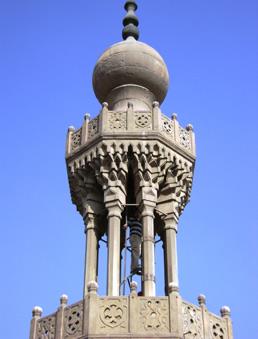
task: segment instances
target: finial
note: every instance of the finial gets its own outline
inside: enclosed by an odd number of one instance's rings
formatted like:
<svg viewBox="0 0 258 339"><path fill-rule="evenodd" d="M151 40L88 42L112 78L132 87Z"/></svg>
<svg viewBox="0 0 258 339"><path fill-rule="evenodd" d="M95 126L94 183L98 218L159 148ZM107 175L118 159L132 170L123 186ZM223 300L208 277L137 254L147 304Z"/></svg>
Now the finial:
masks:
<svg viewBox="0 0 258 339"><path fill-rule="evenodd" d="M126 2L124 7L127 12L126 16L124 17L123 22L124 28L122 32L123 39L125 40L129 37L134 37L137 41L139 37L139 31L138 27L139 23L137 16L135 14L135 10L136 12L138 6L137 5L135 0L126 1Z"/></svg>
<svg viewBox="0 0 258 339"><path fill-rule="evenodd" d="M230 317L231 313L231 311L229 307L227 306L223 306L220 311L222 317Z"/></svg>
<svg viewBox="0 0 258 339"><path fill-rule="evenodd" d="M98 289L98 285L96 281L89 281L87 285L88 292L91 293L96 294Z"/></svg>
<svg viewBox="0 0 258 339"><path fill-rule="evenodd" d="M62 306L67 305L68 300L68 296L64 294L62 294L60 298L60 305L64 305Z"/></svg>
<svg viewBox="0 0 258 339"><path fill-rule="evenodd" d="M206 305L206 296L202 294L201 293L198 297L198 302L200 306L205 305Z"/></svg>
<svg viewBox="0 0 258 339"><path fill-rule="evenodd" d="M133 281L130 283L130 289L131 295L137 295L137 282Z"/></svg>
<svg viewBox="0 0 258 339"><path fill-rule="evenodd" d="M32 316L35 317L41 317L43 312L42 308L38 306L35 306L32 311Z"/></svg>

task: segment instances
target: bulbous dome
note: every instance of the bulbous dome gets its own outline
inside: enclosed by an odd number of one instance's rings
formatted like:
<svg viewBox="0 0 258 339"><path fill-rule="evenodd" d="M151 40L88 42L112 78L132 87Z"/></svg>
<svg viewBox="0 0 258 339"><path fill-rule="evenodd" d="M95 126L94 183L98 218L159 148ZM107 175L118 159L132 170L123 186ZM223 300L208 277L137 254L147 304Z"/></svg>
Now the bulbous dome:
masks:
<svg viewBox="0 0 258 339"><path fill-rule="evenodd" d="M140 96L144 96L146 101L154 101L163 102L168 89L169 79L168 71L165 63L159 53L147 44L137 41L132 36L123 41L115 44L106 50L99 59L96 64L93 74L93 86L96 97L101 103L105 101L109 103L113 101L115 96L123 97L124 99L132 99L141 100Z"/></svg>

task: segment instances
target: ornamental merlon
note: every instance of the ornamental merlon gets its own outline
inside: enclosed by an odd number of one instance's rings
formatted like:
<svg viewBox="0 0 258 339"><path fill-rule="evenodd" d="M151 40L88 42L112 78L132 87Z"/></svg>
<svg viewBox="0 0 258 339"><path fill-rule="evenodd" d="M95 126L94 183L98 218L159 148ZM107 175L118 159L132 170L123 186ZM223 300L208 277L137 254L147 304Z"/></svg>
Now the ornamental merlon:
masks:
<svg viewBox="0 0 258 339"><path fill-rule="evenodd" d="M185 128L181 127L178 122L175 115L171 119L162 113L157 102L154 102L152 110L134 110L133 106L130 102L126 111L114 111L108 109L108 105L104 103L100 114L96 117L90 120L88 115L86 115L83 125L78 129L69 128L67 136L66 151L66 156L67 160L75 155L79 154L81 150L90 148L98 143L102 140L117 140L121 139L128 140L146 140L155 139L163 143L168 147L177 151L194 162L195 158L195 137L193 129L190 124Z"/></svg>

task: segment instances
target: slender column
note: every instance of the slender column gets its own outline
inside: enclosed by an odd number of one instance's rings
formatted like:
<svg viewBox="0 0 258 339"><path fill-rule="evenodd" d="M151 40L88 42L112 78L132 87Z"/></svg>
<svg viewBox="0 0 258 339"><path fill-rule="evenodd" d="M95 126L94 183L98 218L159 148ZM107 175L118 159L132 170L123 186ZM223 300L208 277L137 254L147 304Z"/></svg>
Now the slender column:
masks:
<svg viewBox="0 0 258 339"><path fill-rule="evenodd" d="M122 208L118 201L112 204L106 204L108 211L108 263L107 286L107 296L119 296L120 292L120 244L121 222L121 216Z"/></svg>
<svg viewBox="0 0 258 339"><path fill-rule="evenodd" d="M144 296L155 296L156 292L155 279L155 265L154 242L154 205L149 202L143 201L143 205L141 217L142 217L143 239L143 292Z"/></svg>
<svg viewBox="0 0 258 339"><path fill-rule="evenodd" d="M85 254L85 260L84 283L84 298L88 292L87 284L92 281L97 281L97 275L98 253L98 237L96 227L96 218L94 214L92 213L87 213L85 220L86 247Z"/></svg>
<svg viewBox="0 0 258 339"><path fill-rule="evenodd" d="M179 286L178 277L178 273L177 252L177 238L176 240L177 232L177 222L174 218L164 219L165 227L165 252L166 258L165 262L166 268L165 267L167 281L166 282L166 286L169 286L172 282L173 286Z"/></svg>

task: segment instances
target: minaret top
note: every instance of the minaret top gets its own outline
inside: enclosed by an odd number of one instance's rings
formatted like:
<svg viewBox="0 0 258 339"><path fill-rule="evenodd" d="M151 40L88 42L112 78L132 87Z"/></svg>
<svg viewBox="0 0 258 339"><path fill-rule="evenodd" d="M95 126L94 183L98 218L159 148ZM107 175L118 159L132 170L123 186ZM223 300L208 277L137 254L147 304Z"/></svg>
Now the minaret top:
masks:
<svg viewBox="0 0 258 339"><path fill-rule="evenodd" d="M126 110L129 102L133 104L136 110L150 110L154 101L162 103L167 93L169 81L169 74L165 62L157 51L150 46L142 42L137 41L139 37L139 31L138 29L139 21L135 13L137 9L137 5L135 1L130 0L125 3L125 8L127 13L123 20L124 27L122 34L124 41L114 44L104 52L97 62L93 74L93 86L95 94L100 103L107 102L111 110Z"/></svg>
<svg viewBox="0 0 258 339"><path fill-rule="evenodd" d="M135 11L136 11L138 7L136 3L136 1L132 0L130 1L126 1L125 6L124 6L127 13L123 20L124 30L123 28L122 35L123 39L125 40L129 37L134 37L137 41L139 37L139 28L138 30L139 21L136 15L135 16Z"/></svg>

